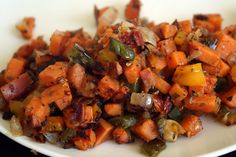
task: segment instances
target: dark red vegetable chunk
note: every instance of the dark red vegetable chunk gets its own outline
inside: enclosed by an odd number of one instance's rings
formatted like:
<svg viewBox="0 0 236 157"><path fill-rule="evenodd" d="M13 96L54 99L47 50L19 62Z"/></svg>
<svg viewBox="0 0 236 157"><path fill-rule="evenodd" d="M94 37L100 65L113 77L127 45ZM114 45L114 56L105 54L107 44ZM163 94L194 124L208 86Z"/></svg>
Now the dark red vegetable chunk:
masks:
<svg viewBox="0 0 236 157"><path fill-rule="evenodd" d="M25 73L21 75L17 78L7 84L6 84L0 88L1 91L3 96L4 97L6 101L10 101L11 100L19 97L27 91L27 90L31 85L33 81L32 80L28 74L29 73Z"/></svg>

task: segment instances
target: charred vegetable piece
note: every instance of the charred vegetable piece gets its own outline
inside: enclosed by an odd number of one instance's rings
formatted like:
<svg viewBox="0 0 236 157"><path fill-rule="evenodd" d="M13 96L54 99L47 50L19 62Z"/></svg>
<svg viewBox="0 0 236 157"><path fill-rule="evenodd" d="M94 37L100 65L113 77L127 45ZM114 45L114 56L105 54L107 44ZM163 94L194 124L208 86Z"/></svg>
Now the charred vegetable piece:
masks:
<svg viewBox="0 0 236 157"><path fill-rule="evenodd" d="M116 127L120 127L124 129L126 129L130 127L131 127L137 123L137 118L133 115L125 115L123 116L115 117L109 120L109 121L112 125Z"/></svg>
<svg viewBox="0 0 236 157"><path fill-rule="evenodd" d="M55 117L48 117L46 121L46 124L42 127L42 131L45 132L58 132L63 131L64 127L64 123L63 118L58 116L53 116Z"/></svg>
<svg viewBox="0 0 236 157"><path fill-rule="evenodd" d="M55 103L51 103L50 105L49 103L50 111L50 116L61 116L62 114L61 110L59 109Z"/></svg>
<svg viewBox="0 0 236 157"><path fill-rule="evenodd" d="M225 91L228 87L229 86L228 83L227 79L224 77L218 77L217 80L215 90L217 92Z"/></svg>
<svg viewBox="0 0 236 157"><path fill-rule="evenodd" d="M225 93L224 94L222 97L222 102L226 104L224 105L228 105L227 106L232 108L236 107L236 88L234 85L234 87L230 89L230 90Z"/></svg>
<svg viewBox="0 0 236 157"><path fill-rule="evenodd" d="M134 105L138 107L140 107L144 109L150 109L153 105L152 95L144 93L134 93L134 91L131 95L131 97L130 104Z"/></svg>
<svg viewBox="0 0 236 157"><path fill-rule="evenodd" d="M99 104L96 104L92 105L93 112L93 116L95 121L98 120L98 117L99 119L102 113L102 111L101 108L97 105Z"/></svg>
<svg viewBox="0 0 236 157"><path fill-rule="evenodd" d="M7 103L4 99L1 93L0 94L0 110L1 112L4 108L5 110L5 106L6 108L8 104Z"/></svg>
<svg viewBox="0 0 236 157"><path fill-rule="evenodd" d="M122 58L126 60L132 61L133 59L134 61L135 54L134 52L131 48L126 45L125 45L119 41L115 39L111 38L110 39L110 50L114 52Z"/></svg>
<svg viewBox="0 0 236 157"><path fill-rule="evenodd" d="M89 55L87 51L88 50L86 50L79 45L77 44L75 44L68 54L68 57L71 63L76 64L74 63L78 63L86 67L87 68L92 68L94 65L94 61L92 57L90 56Z"/></svg>
<svg viewBox="0 0 236 157"><path fill-rule="evenodd" d="M91 129L87 129L83 131L81 131L81 136L79 132L79 136L74 138L73 141L76 147L80 150L86 150L93 147L96 141L96 137L95 132Z"/></svg>
<svg viewBox="0 0 236 157"><path fill-rule="evenodd" d="M232 113L229 108L223 105L222 105L218 113L216 114L215 115L215 116L217 119L218 120L224 124L228 126L232 125L236 123L236 113Z"/></svg>
<svg viewBox="0 0 236 157"><path fill-rule="evenodd" d="M162 119L159 119L157 123L159 128L159 131L164 140L171 142L175 142L177 140L178 136L184 134L185 132L184 128L177 122L173 120L161 118Z"/></svg>
<svg viewBox="0 0 236 157"><path fill-rule="evenodd" d="M113 139L117 142L115 143L121 144L133 142L134 140L133 136L132 136L130 131L126 129L124 129L120 127L119 127L115 129L114 128L112 135L113 135Z"/></svg>
<svg viewBox="0 0 236 157"><path fill-rule="evenodd" d="M158 139L156 139L150 142L146 143L145 142L142 146L142 150L147 156L152 157L156 157L160 152L166 148L166 146L165 142L162 141Z"/></svg>
<svg viewBox="0 0 236 157"><path fill-rule="evenodd" d="M62 133L59 138L59 141L64 144L68 143L72 138L76 136L76 132L77 133L75 129L70 128L66 128Z"/></svg>
<svg viewBox="0 0 236 157"><path fill-rule="evenodd" d="M2 116L2 119L6 120L10 120L14 114L10 111L5 111Z"/></svg>

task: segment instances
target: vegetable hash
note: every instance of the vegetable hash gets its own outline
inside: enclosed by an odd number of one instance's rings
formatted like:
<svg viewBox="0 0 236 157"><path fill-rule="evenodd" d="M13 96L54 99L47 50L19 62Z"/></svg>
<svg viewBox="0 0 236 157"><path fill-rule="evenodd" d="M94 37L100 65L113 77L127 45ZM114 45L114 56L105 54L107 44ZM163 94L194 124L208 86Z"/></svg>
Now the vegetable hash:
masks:
<svg viewBox="0 0 236 157"><path fill-rule="evenodd" d="M221 30L222 17L218 14L198 14L193 16L193 20L176 20L172 23L165 23L156 24L140 17L141 4L139 0L131 0L125 10L125 21L115 24L118 12L114 7L95 8L94 11L97 28L96 34L93 38L81 28L74 31L55 31L51 36L49 45L41 37L33 38L33 30L35 26L35 17L26 17L17 27L24 39L32 39L30 43L22 46L17 50L0 75L0 107L3 113L3 119L9 120L12 133L17 136L23 135L31 137L37 141L59 144L64 148L74 147L80 150L86 150L97 146L108 140L113 140L119 144L132 143L138 138L143 140L142 152L149 156L154 157L166 148L166 142L175 142L180 135L190 137L198 135L203 129L200 117L204 115L209 115L226 125L232 125L236 123L236 115L232 110L236 105L236 25L231 25Z"/></svg>

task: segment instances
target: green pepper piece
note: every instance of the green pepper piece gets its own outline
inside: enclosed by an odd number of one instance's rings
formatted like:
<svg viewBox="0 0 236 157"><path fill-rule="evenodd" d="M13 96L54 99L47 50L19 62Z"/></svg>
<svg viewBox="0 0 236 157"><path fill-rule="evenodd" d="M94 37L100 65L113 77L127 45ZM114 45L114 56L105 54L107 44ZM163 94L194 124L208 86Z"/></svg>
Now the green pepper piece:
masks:
<svg viewBox="0 0 236 157"><path fill-rule="evenodd" d="M135 141L135 139L133 135L130 130L130 128L124 130L127 132L128 136L128 143L131 143Z"/></svg>
<svg viewBox="0 0 236 157"><path fill-rule="evenodd" d="M136 83L130 84L129 83L129 88L131 91L132 92L139 92L140 88L140 86L139 81L134 82Z"/></svg>
<svg viewBox="0 0 236 157"><path fill-rule="evenodd" d="M83 48L79 45L77 44L75 44L68 54L68 57L70 61L70 63L78 63L83 65L87 68L89 68L93 67L94 63L94 61L92 57L88 55L88 52Z"/></svg>
<svg viewBox="0 0 236 157"><path fill-rule="evenodd" d="M118 55L122 57L120 58L124 58L123 59L131 61L134 60L135 54L133 50L129 47L126 45L125 45L119 41L115 39L111 38L110 41L110 50L114 52Z"/></svg>
<svg viewBox="0 0 236 157"><path fill-rule="evenodd" d="M176 107L174 107L168 114L169 117L174 120L179 121L183 118L183 115L181 111Z"/></svg>
<svg viewBox="0 0 236 157"><path fill-rule="evenodd" d="M109 121L111 124L117 127L123 127L121 128L126 129L136 124L137 120L135 116L133 115L124 115L126 116L122 116L111 118Z"/></svg>
<svg viewBox="0 0 236 157"><path fill-rule="evenodd" d="M76 136L76 130L75 129L67 128L62 132L62 133L59 139L60 142L64 144L68 142L74 137Z"/></svg>
<svg viewBox="0 0 236 157"><path fill-rule="evenodd" d="M158 139L156 139L148 143L144 143L142 146L142 150L144 153L150 157L156 157L160 152L166 148L166 146L165 142L162 141Z"/></svg>

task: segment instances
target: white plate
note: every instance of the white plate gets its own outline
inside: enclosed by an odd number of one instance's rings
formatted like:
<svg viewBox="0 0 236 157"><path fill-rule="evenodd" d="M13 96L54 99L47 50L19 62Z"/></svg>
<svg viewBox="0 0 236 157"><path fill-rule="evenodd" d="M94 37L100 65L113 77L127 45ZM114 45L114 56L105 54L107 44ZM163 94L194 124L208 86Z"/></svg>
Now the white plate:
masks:
<svg viewBox="0 0 236 157"><path fill-rule="evenodd" d="M9 0L7 1L0 1L0 44L0 69L4 68L12 54L16 51L18 47L27 42L21 38L14 26L19 21L25 16L32 16L36 17L36 28L34 32L34 36L43 35L47 41L52 33L55 29L62 30L71 30L83 27L91 33L95 33L95 24L93 14L93 8L95 3L100 7L108 5L114 5L120 12L120 18L122 18L125 4L127 3L127 0L119 1L121 0L102 0L98 1L94 0L49 0L40 0L36 1L30 0ZM184 156L216 156L224 154L231 151L236 150L236 126L228 127L222 125L209 118L204 118L203 122L204 130L198 135L189 139L183 137L174 143L168 143L168 148L159 155L161 156L173 156L177 157ZM142 16L158 22L168 21L171 22L176 18L180 19L191 18L194 13L219 13L223 16L225 25L236 23L235 18L236 20L235 0L218 1L214 0L149 0L147 1L143 1ZM65 150L56 146L48 144L39 144L26 137L12 137L9 131L9 123L0 118L0 132L19 143L25 146L47 155L61 157L79 157L77 156L86 157L140 157L144 156L139 151L139 146L136 144L118 145L113 142L107 142L91 150L84 152L74 149Z"/></svg>

